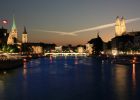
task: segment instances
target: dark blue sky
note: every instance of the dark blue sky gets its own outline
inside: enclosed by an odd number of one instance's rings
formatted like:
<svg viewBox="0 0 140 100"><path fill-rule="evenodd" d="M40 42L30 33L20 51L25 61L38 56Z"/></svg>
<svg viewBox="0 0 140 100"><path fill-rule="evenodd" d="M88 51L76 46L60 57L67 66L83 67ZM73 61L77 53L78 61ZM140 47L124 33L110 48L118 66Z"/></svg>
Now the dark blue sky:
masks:
<svg viewBox="0 0 140 100"><path fill-rule="evenodd" d="M102 38L106 41L110 40L114 35L114 27L92 31L78 33L78 35L77 36L65 35L61 35L57 33L47 32L44 31L54 31L71 32L77 30L85 29L110 23L114 23L116 16L123 16L127 19L139 18L140 16L140 0L1 0L0 7L0 18L4 18L8 20L9 24L5 27L9 29L10 32L12 19L13 13L15 16L16 22L18 30L19 34L18 32L19 38L23 30L24 25L25 25L29 34L29 41L33 41L37 42L40 41L52 43L63 44L81 44L85 43L92 38L96 37L96 33L99 31ZM127 31L136 30L140 30L140 21L139 21L127 24Z"/></svg>

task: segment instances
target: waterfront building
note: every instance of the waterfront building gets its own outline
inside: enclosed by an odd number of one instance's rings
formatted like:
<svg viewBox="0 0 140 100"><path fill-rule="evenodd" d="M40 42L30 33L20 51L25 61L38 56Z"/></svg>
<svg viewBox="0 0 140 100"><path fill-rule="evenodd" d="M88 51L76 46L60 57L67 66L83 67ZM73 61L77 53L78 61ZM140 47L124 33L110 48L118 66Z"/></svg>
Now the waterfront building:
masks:
<svg viewBox="0 0 140 100"><path fill-rule="evenodd" d="M112 49L117 49L119 51L125 52L131 50L132 49L134 45L133 46L134 42L134 37L127 34L126 35L118 36L112 39L111 41L112 45Z"/></svg>
<svg viewBox="0 0 140 100"><path fill-rule="evenodd" d="M8 30L2 27L0 30L0 45L5 44L7 44L7 41L9 34L7 31Z"/></svg>
<svg viewBox="0 0 140 100"><path fill-rule="evenodd" d="M115 37L110 40L112 41L106 42L106 43L102 41L102 40L98 33L97 36L97 38L92 39L87 43L93 44L93 54L95 54L99 55L100 53L103 54L111 55L113 53L117 51L117 54L140 54L140 31L138 31L126 32L126 25L125 20L122 16L121 20L118 16L116 19L115 30Z"/></svg>
<svg viewBox="0 0 140 100"><path fill-rule="evenodd" d="M128 32L128 34L134 37L134 50L136 51L140 51L140 31L134 31L136 32L131 31L133 32Z"/></svg>
<svg viewBox="0 0 140 100"><path fill-rule="evenodd" d="M112 38L111 43L111 48L113 49L117 49L119 54L130 52L131 52L131 53L135 51L139 51L140 49L140 32L138 31L126 32L126 29L125 20L122 16L121 21L120 19L119 21L119 17L117 17L116 21L115 31L116 37ZM118 25L117 20L118 22L120 21L120 28L121 29L117 31L117 27L119 24ZM118 32L120 31L121 33L119 34Z"/></svg>
<svg viewBox="0 0 140 100"><path fill-rule="evenodd" d="M110 55L112 52L109 51L116 50L117 50L118 54L140 54L140 32L126 32L126 34L121 36L117 36L111 39L112 40L106 43L104 43L104 53Z"/></svg>
<svg viewBox="0 0 140 100"><path fill-rule="evenodd" d="M93 44L88 44L90 43L86 44L86 51L90 56L92 54L93 50L92 46L93 48Z"/></svg>
<svg viewBox="0 0 140 100"><path fill-rule="evenodd" d="M56 52L62 52L62 46L56 46L55 49Z"/></svg>
<svg viewBox="0 0 140 100"><path fill-rule="evenodd" d="M134 38L134 42L135 50L136 50L140 51L140 31L138 35L137 33Z"/></svg>
<svg viewBox="0 0 140 100"><path fill-rule="evenodd" d="M32 46L33 54L42 54L43 52L43 47L39 46Z"/></svg>
<svg viewBox="0 0 140 100"><path fill-rule="evenodd" d="M11 31L8 38L7 43L9 45L15 45L13 44L17 43L17 39L18 37L17 36L18 32L17 34L17 29L15 21L15 18L13 16L13 22Z"/></svg>
<svg viewBox="0 0 140 100"><path fill-rule="evenodd" d="M102 54L106 54L111 55L112 54L111 51L112 46L111 45L111 41L107 41L109 42L104 42L103 45L103 50Z"/></svg>
<svg viewBox="0 0 140 100"><path fill-rule="evenodd" d="M24 28L24 32L22 34L22 43L27 43L28 41L27 34L28 36L25 26Z"/></svg>
<svg viewBox="0 0 140 100"><path fill-rule="evenodd" d="M44 43L23 43L21 49L22 47L21 51L22 49L22 54L40 54L44 53Z"/></svg>
<svg viewBox="0 0 140 100"><path fill-rule="evenodd" d="M97 33L97 38L95 38L91 39L88 43L92 44L93 45L92 49L93 47L93 54L98 55L102 52L100 51L103 51L103 43L104 43L100 36L99 37L99 33Z"/></svg>
<svg viewBox="0 0 140 100"><path fill-rule="evenodd" d="M140 50L140 32L138 31L136 32L126 32L125 35L119 36L115 36L117 37L112 38L111 43L111 48L114 49L116 48L118 50L118 54L127 54L125 53L130 54L137 52L139 52Z"/></svg>
<svg viewBox="0 0 140 100"><path fill-rule="evenodd" d="M84 47L77 47L78 54L79 53L84 53Z"/></svg>

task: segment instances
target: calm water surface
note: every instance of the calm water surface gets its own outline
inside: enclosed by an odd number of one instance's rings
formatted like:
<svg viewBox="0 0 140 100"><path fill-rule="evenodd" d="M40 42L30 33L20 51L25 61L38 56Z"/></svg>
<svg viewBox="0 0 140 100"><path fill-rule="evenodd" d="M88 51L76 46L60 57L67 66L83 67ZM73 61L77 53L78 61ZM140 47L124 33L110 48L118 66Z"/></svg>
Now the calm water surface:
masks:
<svg viewBox="0 0 140 100"><path fill-rule="evenodd" d="M32 60L28 63L24 63L23 67L16 69L4 72L2 70L0 73L0 100L140 100L140 65L127 65L111 64L110 62L106 61L102 61L102 60L89 57L58 57L54 58L41 58Z"/></svg>

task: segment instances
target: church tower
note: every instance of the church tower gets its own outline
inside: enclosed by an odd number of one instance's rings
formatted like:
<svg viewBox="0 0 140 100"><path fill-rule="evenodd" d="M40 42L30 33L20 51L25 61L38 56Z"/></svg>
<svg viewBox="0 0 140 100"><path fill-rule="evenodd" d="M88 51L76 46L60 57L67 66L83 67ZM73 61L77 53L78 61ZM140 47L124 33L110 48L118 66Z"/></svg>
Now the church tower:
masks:
<svg viewBox="0 0 140 100"><path fill-rule="evenodd" d="M121 36L122 35L121 32L121 26L120 28L121 22L119 16L117 16L115 24L115 35L117 36Z"/></svg>
<svg viewBox="0 0 140 100"><path fill-rule="evenodd" d="M126 33L126 25L124 17L122 17L121 20L121 33L124 34Z"/></svg>
<svg viewBox="0 0 140 100"><path fill-rule="evenodd" d="M27 32L25 26L24 28L24 32L22 34L22 43L27 43L28 42L27 37Z"/></svg>
<svg viewBox="0 0 140 100"><path fill-rule="evenodd" d="M13 18L13 22L11 31L8 38L7 44L12 45L17 42L17 31L14 15Z"/></svg>
<svg viewBox="0 0 140 100"><path fill-rule="evenodd" d="M115 35L118 36L124 35L126 32L126 25L124 17L121 18L121 19L117 16L115 24Z"/></svg>

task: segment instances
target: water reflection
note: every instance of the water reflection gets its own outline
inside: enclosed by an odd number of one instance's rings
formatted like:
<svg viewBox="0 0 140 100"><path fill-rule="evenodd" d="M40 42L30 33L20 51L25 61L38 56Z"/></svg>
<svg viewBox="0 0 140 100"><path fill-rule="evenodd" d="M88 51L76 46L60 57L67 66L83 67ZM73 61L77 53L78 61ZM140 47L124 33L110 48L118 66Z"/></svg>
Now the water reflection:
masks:
<svg viewBox="0 0 140 100"><path fill-rule="evenodd" d="M128 74L127 73L128 71L127 66L123 65L116 65L114 69L114 73L115 77L114 78L115 92L117 96L117 99L120 100L126 100L126 93L128 92L127 90L128 86L127 88L128 85L127 80L128 82L127 78L128 80Z"/></svg>
<svg viewBox="0 0 140 100"><path fill-rule="evenodd" d="M11 89L10 88L13 88L13 87L9 87L10 83L8 80L10 77L14 77L15 74L16 74L16 71L7 70L7 71L0 71L0 100L7 100L7 99L5 99L7 97L7 95L9 96L8 94L6 94L7 93L7 91L11 91ZM8 90L8 89L10 89L10 90ZM7 89L7 88L9 88ZM12 82L11 83L12 83ZM13 82L14 83L14 82Z"/></svg>
<svg viewBox="0 0 140 100"><path fill-rule="evenodd" d="M24 62L23 65L23 76L26 81L27 75L27 62Z"/></svg>
<svg viewBox="0 0 140 100"><path fill-rule="evenodd" d="M4 92L4 81L2 80L0 80L0 100L4 99L3 98Z"/></svg>
<svg viewBox="0 0 140 100"><path fill-rule="evenodd" d="M136 89L136 65L134 63L132 66L132 85L133 93L135 93Z"/></svg>
<svg viewBox="0 0 140 100"><path fill-rule="evenodd" d="M96 59L96 58L87 57L81 58L83 57L55 57L57 58L52 57L48 58L42 58L33 60L29 62L25 62L23 65L23 68L16 69L11 73L7 72L6 74L2 73L2 76L0 73L0 100L4 100L5 99L1 98L4 95L9 98L5 100L11 100L11 96L15 99L21 100L20 96L21 97L22 97L26 100L38 100L38 98L40 98L46 100L107 100L104 98L108 98L108 100L134 100L130 98L135 98L139 92L139 88L136 82L140 82L140 78L138 77L140 73L139 69L137 68L135 64L131 65L121 65L113 64L108 61L104 61ZM137 77L135 76L138 75ZM10 92L13 91L15 92ZM132 94L134 93L135 95Z"/></svg>
<svg viewBox="0 0 140 100"><path fill-rule="evenodd" d="M49 58L50 62L51 64L53 62L53 58L51 54Z"/></svg>
<svg viewBox="0 0 140 100"><path fill-rule="evenodd" d="M68 64L66 59L64 62L64 68L67 69L68 68Z"/></svg>
<svg viewBox="0 0 140 100"><path fill-rule="evenodd" d="M78 63L78 59L76 55L75 58L74 64L77 65Z"/></svg>

